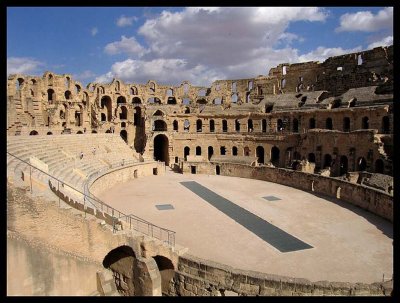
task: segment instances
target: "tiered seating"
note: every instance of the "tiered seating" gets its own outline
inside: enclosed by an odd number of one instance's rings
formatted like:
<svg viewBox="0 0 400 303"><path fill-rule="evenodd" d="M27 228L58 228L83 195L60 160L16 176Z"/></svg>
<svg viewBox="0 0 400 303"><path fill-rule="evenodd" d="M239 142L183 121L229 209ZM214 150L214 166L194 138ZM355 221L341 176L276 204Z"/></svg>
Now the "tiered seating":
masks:
<svg viewBox="0 0 400 303"><path fill-rule="evenodd" d="M85 179L91 174L101 170L121 165L122 162L139 162L135 154L117 134L78 134L74 135L58 135L36 136L7 136L7 151L25 161L29 162L30 157L35 157L48 165L49 173L66 183L71 185L81 190ZM8 175L19 174L29 166L16 160L12 156L7 156ZM47 175L35 172L40 179L45 180ZM84 158L80 159L81 151ZM93 148L97 151L93 155Z"/></svg>

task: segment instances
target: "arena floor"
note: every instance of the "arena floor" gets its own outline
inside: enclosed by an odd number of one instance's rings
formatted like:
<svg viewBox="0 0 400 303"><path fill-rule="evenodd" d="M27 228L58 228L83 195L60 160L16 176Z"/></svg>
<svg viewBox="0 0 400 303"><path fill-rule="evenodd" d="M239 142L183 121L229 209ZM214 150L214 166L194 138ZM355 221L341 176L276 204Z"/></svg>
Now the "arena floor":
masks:
<svg viewBox="0 0 400 303"><path fill-rule="evenodd" d="M127 214L132 213L157 225L176 231L176 243L189 249L190 254L237 268L308 279L312 281L376 282L392 277L393 269L393 225L387 221L342 201L326 198L278 184L263 181L232 177L209 175L178 174L168 170L164 176L152 176L136 179L116 186L100 195L101 200ZM189 181L194 181L226 200L233 203L239 214L251 213L274 228L283 232L310 246L293 250L277 249L276 245L266 237L262 237L246 223L246 217L233 219L224 209L218 209L181 183ZM281 234L276 234L276 238L281 238Z"/></svg>

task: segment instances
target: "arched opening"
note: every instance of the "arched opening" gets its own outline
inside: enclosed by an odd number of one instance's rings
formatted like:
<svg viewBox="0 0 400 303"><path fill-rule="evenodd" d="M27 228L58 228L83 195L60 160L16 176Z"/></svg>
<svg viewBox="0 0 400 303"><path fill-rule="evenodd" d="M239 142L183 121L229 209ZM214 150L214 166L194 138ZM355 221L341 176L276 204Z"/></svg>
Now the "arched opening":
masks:
<svg viewBox="0 0 400 303"><path fill-rule="evenodd" d="M237 118L235 121L235 131L240 132L240 122Z"/></svg>
<svg viewBox="0 0 400 303"><path fill-rule="evenodd" d="M262 119L262 132L266 132L267 128L267 123L266 119Z"/></svg>
<svg viewBox="0 0 400 303"><path fill-rule="evenodd" d="M390 121L388 116L384 116L382 119L382 133L387 134L391 133L390 132Z"/></svg>
<svg viewBox="0 0 400 303"><path fill-rule="evenodd" d="M315 155L314 153L309 153L308 156L308 162L313 163L315 163L315 158L316 160Z"/></svg>
<svg viewBox="0 0 400 303"><path fill-rule="evenodd" d="M247 124L248 128L248 132L253 132L253 123L252 119L248 119L248 123Z"/></svg>
<svg viewBox="0 0 400 303"><path fill-rule="evenodd" d="M153 115L154 116L164 116L165 115L164 112L163 112L160 110L156 110Z"/></svg>
<svg viewBox="0 0 400 303"><path fill-rule="evenodd" d="M34 93L33 89L30 89L30 94L33 98L34 97Z"/></svg>
<svg viewBox="0 0 400 303"><path fill-rule="evenodd" d="M316 126L316 122L314 118L310 118L309 121L309 129L314 129Z"/></svg>
<svg viewBox="0 0 400 303"><path fill-rule="evenodd" d="M81 89L82 88L78 85L75 85L75 93L78 94L80 93Z"/></svg>
<svg viewBox="0 0 400 303"><path fill-rule="evenodd" d="M227 122L226 120L222 120L222 130L223 132L227 132L228 131L228 127Z"/></svg>
<svg viewBox="0 0 400 303"><path fill-rule="evenodd" d="M330 154L325 154L324 159L324 163L323 168L327 168L331 167L332 163L332 158Z"/></svg>
<svg viewBox="0 0 400 303"><path fill-rule="evenodd" d="M155 160L164 162L167 167L169 164L169 143L168 138L164 135L162 134L158 134L154 139L154 156Z"/></svg>
<svg viewBox="0 0 400 303"><path fill-rule="evenodd" d="M187 161L187 157L190 153L190 149L187 145L184 149L184 160Z"/></svg>
<svg viewBox="0 0 400 303"><path fill-rule="evenodd" d="M274 146L271 149L271 156L270 161L274 166L278 166L279 165L280 155L280 151L278 147Z"/></svg>
<svg viewBox="0 0 400 303"><path fill-rule="evenodd" d="M125 104L126 102L126 98L122 96L119 96L117 99L117 105L121 104Z"/></svg>
<svg viewBox="0 0 400 303"><path fill-rule="evenodd" d="M131 87L130 90L130 94L133 95L137 95L137 88L135 87Z"/></svg>
<svg viewBox="0 0 400 303"><path fill-rule="evenodd" d="M126 126L126 122L121 122L121 128L125 128Z"/></svg>
<svg viewBox="0 0 400 303"><path fill-rule="evenodd" d="M134 125L136 126L140 126L141 124L141 109L138 105L136 108L135 106L134 119Z"/></svg>
<svg viewBox="0 0 400 303"><path fill-rule="evenodd" d="M189 107L185 107L184 112L185 114L189 114L190 112L190 108Z"/></svg>
<svg viewBox="0 0 400 303"><path fill-rule="evenodd" d="M218 97L213 100L213 104L218 105L222 104L222 98L220 97Z"/></svg>
<svg viewBox="0 0 400 303"><path fill-rule="evenodd" d="M30 135L38 135L38 132L36 130L32 130L29 134Z"/></svg>
<svg viewBox="0 0 400 303"><path fill-rule="evenodd" d="M220 175L220 166L218 165L216 165L216 175Z"/></svg>
<svg viewBox="0 0 400 303"><path fill-rule="evenodd" d="M108 96L103 96L101 99L101 107L103 110L105 106L107 110L107 121L109 121L110 123L112 116L112 101L110 97Z"/></svg>
<svg viewBox="0 0 400 303"><path fill-rule="evenodd" d="M200 156L201 154L201 148L202 147L198 146L196 148L196 156Z"/></svg>
<svg viewBox="0 0 400 303"><path fill-rule="evenodd" d="M53 133L51 132L47 132L47 135L53 135Z"/></svg>
<svg viewBox="0 0 400 303"><path fill-rule="evenodd" d="M177 103L176 98L174 97L168 97L167 102L167 104L172 105L176 105Z"/></svg>
<svg viewBox="0 0 400 303"><path fill-rule="evenodd" d="M128 296L132 296L135 294L134 285L134 273L132 269L134 267L136 256L134 252L131 247L124 245L110 251L106 256L103 261L103 266L113 272L114 281L118 292L124 295Z"/></svg>
<svg viewBox="0 0 400 303"><path fill-rule="evenodd" d="M138 178L138 171L136 168L134 171L134 178Z"/></svg>
<svg viewBox="0 0 400 303"><path fill-rule="evenodd" d="M121 111L119 115L120 120L126 120L127 118L127 110L126 106L121 106Z"/></svg>
<svg viewBox="0 0 400 303"><path fill-rule="evenodd" d="M173 122L173 129L174 131L178 131L178 122L179 121L175 120Z"/></svg>
<svg viewBox="0 0 400 303"><path fill-rule="evenodd" d="M236 93L232 95L231 100L232 103L237 103L238 97L238 96Z"/></svg>
<svg viewBox="0 0 400 303"><path fill-rule="evenodd" d="M199 118L196 122L196 128L197 132L202 132L202 122Z"/></svg>
<svg viewBox="0 0 400 303"><path fill-rule="evenodd" d="M101 121L104 122L106 121L106 114L105 113L101 113Z"/></svg>
<svg viewBox="0 0 400 303"><path fill-rule="evenodd" d="M282 119L278 119L277 122L276 131L281 132L279 131L283 131L284 127L283 129L283 123Z"/></svg>
<svg viewBox="0 0 400 303"><path fill-rule="evenodd" d="M171 260L163 256L158 255L154 257L153 257L157 265L160 272L161 278L161 290L163 294L168 295L170 286L170 282L171 282L175 275L175 272L173 264Z"/></svg>
<svg viewBox="0 0 400 303"><path fill-rule="evenodd" d="M213 155L213 148L214 147L210 146L208 148L208 160L210 160Z"/></svg>
<svg viewBox="0 0 400 303"><path fill-rule="evenodd" d="M66 100L70 100L71 99L71 95L72 95L70 91L68 90L66 91L65 91L64 95Z"/></svg>
<svg viewBox="0 0 400 303"><path fill-rule="evenodd" d="M105 134L106 133L112 133L110 129L106 130Z"/></svg>
<svg viewBox="0 0 400 303"><path fill-rule="evenodd" d="M167 125L165 121L161 120L155 120L154 123L154 131L167 131Z"/></svg>
<svg viewBox="0 0 400 303"><path fill-rule="evenodd" d="M367 166L367 163L364 157L360 157L357 161L357 170L360 171L365 171Z"/></svg>
<svg viewBox="0 0 400 303"><path fill-rule="evenodd" d="M127 131L125 130L121 130L120 133L121 138L127 143Z"/></svg>
<svg viewBox="0 0 400 303"><path fill-rule="evenodd" d="M83 132L82 131L78 131L77 134L83 134Z"/></svg>
<svg viewBox="0 0 400 303"><path fill-rule="evenodd" d="M91 133L97 133L97 131L96 130L92 130Z"/></svg>
<svg viewBox="0 0 400 303"><path fill-rule="evenodd" d="M204 98L199 98L201 99L197 99L196 103L200 105L204 105L207 104L207 100Z"/></svg>
<svg viewBox="0 0 400 303"><path fill-rule="evenodd" d="M138 97L133 97L132 100L132 104L141 104L142 102L140 98Z"/></svg>
<svg viewBox="0 0 400 303"><path fill-rule="evenodd" d="M331 118L327 118L326 121L326 129L332 130L333 128L333 123Z"/></svg>
<svg viewBox="0 0 400 303"><path fill-rule="evenodd" d="M346 174L348 171L348 160L346 156L341 156L340 161L340 167L339 174L340 176Z"/></svg>
<svg viewBox="0 0 400 303"><path fill-rule="evenodd" d="M79 111L75 111L75 116L74 114L75 122L75 126L81 126L82 119L81 118L81 112Z"/></svg>
<svg viewBox="0 0 400 303"><path fill-rule="evenodd" d="M299 124L298 119L294 118L293 121L292 126L292 130L294 133L298 133Z"/></svg>
<svg viewBox="0 0 400 303"><path fill-rule="evenodd" d="M375 173L378 173L383 174L384 172L384 163L382 159L377 159L375 162Z"/></svg>
<svg viewBox="0 0 400 303"><path fill-rule="evenodd" d="M48 89L47 91L48 103L51 104L54 100L55 102L55 93L53 89Z"/></svg>
<svg viewBox="0 0 400 303"><path fill-rule="evenodd" d="M237 156L238 154L238 148L235 146L233 146L232 149L232 154L233 156Z"/></svg>
<svg viewBox="0 0 400 303"><path fill-rule="evenodd" d="M155 97L150 97L147 101L147 103L152 104L161 104L161 100L159 98Z"/></svg>
<svg viewBox="0 0 400 303"><path fill-rule="evenodd" d="M250 156L250 150L248 146L244 147L243 154L244 152L244 156Z"/></svg>
<svg viewBox="0 0 400 303"><path fill-rule="evenodd" d="M189 105L191 102L190 98L184 98L183 97L182 104L187 105Z"/></svg>
<svg viewBox="0 0 400 303"><path fill-rule="evenodd" d="M369 118L367 117L363 117L362 119L362 123L361 128L364 129L369 129Z"/></svg>
<svg viewBox="0 0 400 303"><path fill-rule="evenodd" d="M264 164L264 148L261 146L257 146L256 151L256 157L258 157L258 163L260 164Z"/></svg>
<svg viewBox="0 0 400 303"><path fill-rule="evenodd" d="M215 130L215 121L214 120L210 120L209 124L210 130L210 132L214 132Z"/></svg>
<svg viewBox="0 0 400 303"><path fill-rule="evenodd" d="M348 117L344 117L343 120L343 132L349 132L350 130L350 118Z"/></svg>
<svg viewBox="0 0 400 303"><path fill-rule="evenodd" d="M220 149L220 155L225 155L226 154L226 150L225 146L221 146Z"/></svg>

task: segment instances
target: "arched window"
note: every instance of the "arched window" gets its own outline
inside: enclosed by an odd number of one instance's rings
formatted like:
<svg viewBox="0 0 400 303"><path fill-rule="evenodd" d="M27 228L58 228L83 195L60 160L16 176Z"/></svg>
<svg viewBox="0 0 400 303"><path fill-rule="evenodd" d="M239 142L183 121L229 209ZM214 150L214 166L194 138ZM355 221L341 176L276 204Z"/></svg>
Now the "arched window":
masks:
<svg viewBox="0 0 400 303"><path fill-rule="evenodd" d="M48 103L51 104L54 100L55 102L55 97L54 99L55 94L53 89L48 89L47 92L48 99Z"/></svg>
<svg viewBox="0 0 400 303"><path fill-rule="evenodd" d="M67 90L68 91L65 91L64 95L66 100L70 100L71 96L71 92Z"/></svg>
<svg viewBox="0 0 400 303"><path fill-rule="evenodd" d="M190 125L190 123L188 119L185 119L184 122L184 131L189 131Z"/></svg>
<svg viewBox="0 0 400 303"><path fill-rule="evenodd" d="M360 171L365 171L367 166L367 163L364 157L360 157L357 161L357 170Z"/></svg>
<svg viewBox="0 0 400 303"><path fill-rule="evenodd" d="M187 145L184 149L184 160L187 161L187 157L190 153L190 149Z"/></svg>
<svg viewBox="0 0 400 303"><path fill-rule="evenodd" d="M384 172L384 163L382 159L377 159L375 162L375 173L379 173L383 174Z"/></svg>
<svg viewBox="0 0 400 303"><path fill-rule="evenodd" d="M276 131L280 132L284 130L283 123L282 119L278 119L277 122L277 127Z"/></svg>
<svg viewBox="0 0 400 303"><path fill-rule="evenodd" d="M173 122L173 129L174 131L178 131L178 122L179 121L175 120Z"/></svg>
<svg viewBox="0 0 400 303"><path fill-rule="evenodd" d="M309 121L309 129L314 129L316 126L316 122L314 118L310 118Z"/></svg>
<svg viewBox="0 0 400 303"><path fill-rule="evenodd" d="M258 163L260 164L264 164L264 148L261 146L257 146L256 149L256 155L258 159Z"/></svg>
<svg viewBox="0 0 400 303"><path fill-rule="evenodd" d="M250 156L250 151L249 147L245 146L247 147L244 147L243 153L244 151L244 156Z"/></svg>
<svg viewBox="0 0 400 303"><path fill-rule="evenodd" d="M215 130L215 124L214 120L211 119L209 125L210 128L210 132L214 132Z"/></svg>
<svg viewBox="0 0 400 303"><path fill-rule="evenodd" d="M167 131L167 125L165 121L161 120L155 120L154 123L154 131Z"/></svg>
<svg viewBox="0 0 400 303"><path fill-rule="evenodd" d="M326 121L326 129L332 130L333 128L333 123L331 118L327 118Z"/></svg>
<svg viewBox="0 0 400 303"><path fill-rule="evenodd" d="M252 119L248 119L248 123L247 124L248 128L248 132L253 132L253 123Z"/></svg>
<svg viewBox="0 0 400 303"><path fill-rule="evenodd" d="M308 161L311 163L315 163L315 154L313 153L309 153L308 156Z"/></svg>
<svg viewBox="0 0 400 303"><path fill-rule="evenodd" d="M236 93L232 95L231 100L232 103L237 103L238 97L238 96Z"/></svg>
<svg viewBox="0 0 400 303"><path fill-rule="evenodd" d="M117 99L117 105L121 104L125 104L126 102L126 101L125 97L121 96L120 95Z"/></svg>
<svg viewBox="0 0 400 303"><path fill-rule="evenodd" d="M343 120L343 132L349 132L350 130L350 118L348 117L344 117Z"/></svg>
<svg viewBox="0 0 400 303"><path fill-rule="evenodd" d="M346 174L348 171L348 160L346 156L341 156L340 161L340 167L339 174L340 176Z"/></svg>
<svg viewBox="0 0 400 303"><path fill-rule="evenodd" d="M228 125L226 120L222 120L222 130L223 132L227 132L228 130Z"/></svg>
<svg viewBox="0 0 400 303"><path fill-rule="evenodd" d="M213 148L214 147L210 146L208 148L208 160L210 160L213 154Z"/></svg>
<svg viewBox="0 0 400 303"><path fill-rule="evenodd" d="M202 122L199 118L196 122L196 128L197 132L202 132Z"/></svg>
<svg viewBox="0 0 400 303"><path fill-rule="evenodd" d="M262 119L262 132L266 132L267 128L267 123L266 119Z"/></svg>
<svg viewBox="0 0 400 303"><path fill-rule="evenodd" d="M240 122L237 118L235 121L235 131L240 132Z"/></svg>
<svg viewBox="0 0 400 303"><path fill-rule="evenodd" d="M121 110L119 118L122 120L128 119L127 118L127 110L126 106L121 106Z"/></svg>
<svg viewBox="0 0 400 303"><path fill-rule="evenodd" d="M202 147L198 146L196 148L196 154L197 156L201 155L201 148Z"/></svg>
<svg viewBox="0 0 400 303"><path fill-rule="evenodd" d="M221 146L220 149L220 153L221 155L225 155L226 154L226 150L225 146Z"/></svg>
<svg viewBox="0 0 400 303"><path fill-rule="evenodd" d="M238 150L236 146L233 146L232 149L232 154L233 156L237 156L238 152Z"/></svg>
<svg viewBox="0 0 400 303"><path fill-rule="evenodd" d="M324 159L324 163L323 168L327 168L331 167L332 163L332 158L330 154L325 154Z"/></svg>
<svg viewBox="0 0 400 303"><path fill-rule="evenodd" d="M278 147L274 146L271 149L271 156L270 161L273 165L277 166L279 165L280 157L280 151Z"/></svg>

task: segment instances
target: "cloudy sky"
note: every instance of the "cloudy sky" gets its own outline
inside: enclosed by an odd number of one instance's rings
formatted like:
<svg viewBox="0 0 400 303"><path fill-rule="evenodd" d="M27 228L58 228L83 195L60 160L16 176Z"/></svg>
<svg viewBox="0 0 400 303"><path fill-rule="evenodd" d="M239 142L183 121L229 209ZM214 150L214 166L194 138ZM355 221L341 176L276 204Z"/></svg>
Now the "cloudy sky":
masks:
<svg viewBox="0 0 400 303"><path fill-rule="evenodd" d="M162 7L28 7L7 7L7 74L19 73L40 76L47 70L60 74L70 74L85 85L92 81L109 83L114 77L128 82L145 83L151 79L163 84L177 85L186 79L195 85L210 86L216 79L235 79L255 77L268 74L269 69L281 63L292 63L310 61L324 61L327 57L393 44L393 7L262 7L235 8L225 7L190 7L186 8Z"/></svg>

